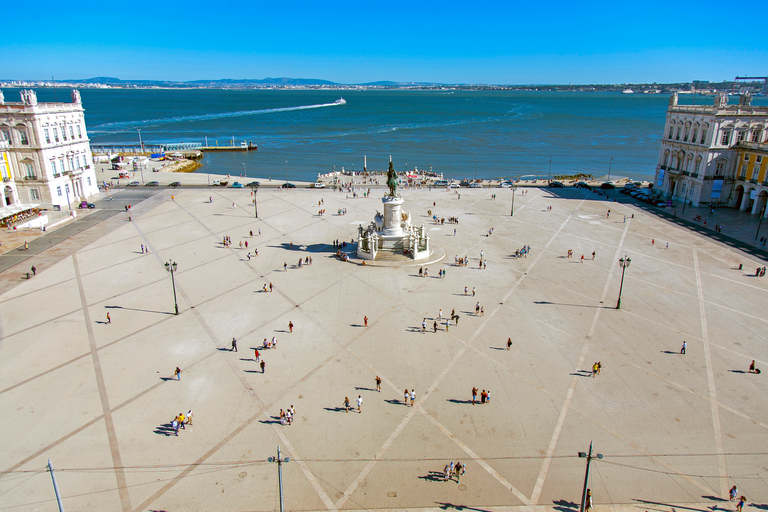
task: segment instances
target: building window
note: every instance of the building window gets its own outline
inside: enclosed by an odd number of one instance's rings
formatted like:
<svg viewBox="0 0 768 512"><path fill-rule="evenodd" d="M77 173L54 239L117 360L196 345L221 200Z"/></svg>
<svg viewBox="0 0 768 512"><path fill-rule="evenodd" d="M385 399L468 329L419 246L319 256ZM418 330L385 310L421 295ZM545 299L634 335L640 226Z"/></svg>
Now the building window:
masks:
<svg viewBox="0 0 768 512"><path fill-rule="evenodd" d="M30 197L32 201L40 201L40 197L39 192L37 189L30 189Z"/></svg>
<svg viewBox="0 0 768 512"><path fill-rule="evenodd" d="M676 132L675 140L680 140L681 132L681 128L682 127L678 126Z"/></svg>
<svg viewBox="0 0 768 512"><path fill-rule="evenodd" d="M10 142L11 138L10 140L9 132L7 130L3 129L4 130L0 130L0 141L3 141Z"/></svg>
<svg viewBox="0 0 768 512"><path fill-rule="evenodd" d="M70 194L70 188L68 183L66 183L65 186L65 192L68 197Z"/></svg>
<svg viewBox="0 0 768 512"><path fill-rule="evenodd" d="M62 173L66 172L65 162L63 158L60 158L59 161L59 166L60 168Z"/></svg>
<svg viewBox="0 0 768 512"><path fill-rule="evenodd" d="M45 140L47 144L50 144L51 142L49 131L50 130L46 128L44 131Z"/></svg>
<svg viewBox="0 0 768 512"><path fill-rule="evenodd" d="M721 139L721 145L726 146L729 144L730 136L731 135L730 131L723 131L723 133Z"/></svg>
<svg viewBox="0 0 768 512"><path fill-rule="evenodd" d="M663 158L663 166L666 167L668 166L669 160L669 150L665 151Z"/></svg>
<svg viewBox="0 0 768 512"><path fill-rule="evenodd" d="M762 130L753 130L751 141L757 143L761 142L761 140Z"/></svg>
<svg viewBox="0 0 768 512"><path fill-rule="evenodd" d="M87 182L88 186L91 186L91 177L89 177L91 176L87 177Z"/></svg>
<svg viewBox="0 0 768 512"><path fill-rule="evenodd" d="M749 161L750 157L750 155L749 154L745 154L744 157L744 161L747 162Z"/></svg>
<svg viewBox="0 0 768 512"><path fill-rule="evenodd" d="M80 162L80 158L81 157L77 156L75 158L77 169L81 168Z"/></svg>
<svg viewBox="0 0 768 512"><path fill-rule="evenodd" d="M688 142L689 139L690 125L688 122L685 126L684 137L684 142Z"/></svg>
<svg viewBox="0 0 768 512"><path fill-rule="evenodd" d="M62 196L62 193L61 186L57 186L57 196L60 197Z"/></svg>
<svg viewBox="0 0 768 512"><path fill-rule="evenodd" d="M74 139L74 130L72 125L69 126L70 137L73 141Z"/></svg>
<svg viewBox="0 0 768 512"><path fill-rule="evenodd" d="M78 138L82 139L82 136L81 127L78 123L77 128Z"/></svg>
<svg viewBox="0 0 768 512"><path fill-rule="evenodd" d="M53 130L54 140L57 144L59 141L58 128L54 127Z"/></svg>
<svg viewBox="0 0 768 512"><path fill-rule="evenodd" d="M25 173L25 179L35 179L36 177L33 165L29 163L24 163Z"/></svg>
<svg viewBox="0 0 768 512"><path fill-rule="evenodd" d="M56 162L55 159L52 159L51 161L51 165L52 173L55 177L57 174Z"/></svg>
<svg viewBox="0 0 768 512"><path fill-rule="evenodd" d="M68 158L69 162L70 170L74 171L76 169L73 156Z"/></svg>
<svg viewBox="0 0 768 512"><path fill-rule="evenodd" d="M694 173L698 174L700 170L701 162L702 161L701 157L697 157L695 161L694 169Z"/></svg>
<svg viewBox="0 0 768 512"><path fill-rule="evenodd" d="M758 164L762 162L762 155L758 155L757 157L756 155L756 163L758 163Z"/></svg>
<svg viewBox="0 0 768 512"><path fill-rule="evenodd" d="M694 125L691 140L691 142L695 144L697 141L697 136L699 127L698 123L697 125Z"/></svg>
<svg viewBox="0 0 768 512"><path fill-rule="evenodd" d="M716 165L716 176L720 176L723 175L725 166L725 162L719 161Z"/></svg>
<svg viewBox="0 0 768 512"><path fill-rule="evenodd" d="M745 162L741 167L740 179L745 179L746 177L747 169L747 165Z"/></svg>
<svg viewBox="0 0 768 512"><path fill-rule="evenodd" d="M62 126L62 131L61 129L62 135L62 137L64 141L68 141L67 140L66 126Z"/></svg>
<svg viewBox="0 0 768 512"><path fill-rule="evenodd" d="M29 141L26 129L18 129L19 136L21 145L29 145Z"/></svg>
<svg viewBox="0 0 768 512"><path fill-rule="evenodd" d="M740 130L737 133L737 142L741 142L746 140L746 131Z"/></svg>
<svg viewBox="0 0 768 512"><path fill-rule="evenodd" d="M670 141L673 137L674 129L674 125L671 125L669 128L668 139L670 139Z"/></svg>
<svg viewBox="0 0 768 512"><path fill-rule="evenodd" d="M701 135L700 144L705 144L708 132L708 125L706 124L702 126L702 130Z"/></svg>

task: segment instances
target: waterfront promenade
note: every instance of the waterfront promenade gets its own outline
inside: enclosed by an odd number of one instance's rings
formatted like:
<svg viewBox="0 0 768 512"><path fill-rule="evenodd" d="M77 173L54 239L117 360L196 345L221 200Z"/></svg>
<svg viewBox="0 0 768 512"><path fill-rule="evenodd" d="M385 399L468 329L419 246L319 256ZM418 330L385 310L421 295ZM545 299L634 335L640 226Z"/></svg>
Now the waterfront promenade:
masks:
<svg viewBox="0 0 768 512"><path fill-rule="evenodd" d="M591 443L605 457L592 463L591 485L597 510L734 510L725 493L736 484L750 507L765 508L768 497L765 475L768 436L768 386L764 376L746 372L751 361L768 368L765 313L768 279L751 276L765 261L630 204L611 202L587 190L531 188L515 197L515 216L509 217L512 191L503 189L435 190L404 190L405 207L447 257L429 268L430 278L418 277L419 266L371 267L336 260L333 239L349 241L381 208L379 188L367 200L331 190L259 190L256 221L249 189L161 189L113 189L112 214L1 273L0 426L7 439L0 462L0 510L45 510L56 507L46 460L52 461L67 510L277 510L277 465L266 462L279 445L291 462L283 466L286 510L422 509L427 510L578 510L586 462L576 455ZM460 482L442 480L443 467L452 460L468 466ZM191 408L194 423L172 436L171 419ZM621 310L615 309L621 276L617 260L627 254L632 260L624 278ZM460 323L432 332L432 321L456 309ZM265 372L255 362L253 349L274 336L279 348L261 350ZM178 262L175 283L180 315L175 315L172 283L163 263ZM471 405L472 387L492 391L490 404ZM282 426L275 416L292 405L297 409L294 424ZM434 225L427 215L428 208L441 217L459 216L459 224ZM344 397L354 404L362 396L362 413L343 411ZM402 405L405 388L416 390L415 406ZM454 255L470 257L468 267L454 266ZM514 251L530 244L528 258L514 258ZM20 279L32 260L38 275ZM590 367L601 360L601 375L591 378ZM375 376L382 378L382 392L375 391ZM131 217L118 209L132 203ZM481 251L488 268L478 269ZM297 268L299 257L314 261ZM236 337L238 352L228 350ZM477 301L485 314L474 314Z"/></svg>

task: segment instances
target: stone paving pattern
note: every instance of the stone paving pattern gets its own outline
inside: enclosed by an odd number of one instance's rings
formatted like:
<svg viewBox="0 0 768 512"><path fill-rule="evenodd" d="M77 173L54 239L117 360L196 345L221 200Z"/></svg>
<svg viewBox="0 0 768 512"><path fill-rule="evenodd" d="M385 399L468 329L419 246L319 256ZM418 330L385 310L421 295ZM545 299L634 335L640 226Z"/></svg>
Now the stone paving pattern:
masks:
<svg viewBox="0 0 768 512"><path fill-rule="evenodd" d="M32 279L18 279L29 258L2 272L0 378L0 429L4 434L0 471L0 510L52 510L56 506L46 459L52 460L66 510L278 510L277 466L266 461L278 448L292 461L283 466L286 510L422 509L427 510L578 510L586 460L577 457L591 442L605 458L592 462L591 487L597 509L614 510L734 510L735 504L722 500L734 483L752 506L767 502L768 397L765 376L746 373L751 359L768 368L765 328L768 281L751 275L764 261L630 205L610 202L589 192L532 188L517 192L514 217L509 216L512 191L497 189L447 190L404 191L405 207L447 254L442 262L430 265L430 278L419 278L418 266L372 267L338 261L331 241L351 239L381 208L379 188L367 200L328 190L260 190L258 220L254 219L249 189L161 189L133 207L130 222L123 211L35 256L39 271ZM441 481L442 467L452 459L468 465L461 483ZM195 421L176 437L167 435L171 418L192 408ZM455 307L460 323L431 333L432 320L442 307L444 317ZM267 372L259 371L252 349L276 335L279 348L262 351ZM621 310L615 309L621 275L617 260L627 254L633 260L625 275ZM179 263L175 278L180 314L175 316L167 260ZM492 390L491 404L471 405L472 386ZM429 208L442 217L459 216L460 224L435 226L425 214ZM275 416L293 403L298 413L292 426L281 426ZM359 394L364 398L362 413L343 411L344 396L354 403ZM248 260L238 242L247 240L260 254ZM405 387L418 393L414 407L402 405ZM460 269L452 263L455 254L470 256L469 266ZM597 359L604 363L600 376L590 378L589 369ZM514 250L530 244L529 257L515 259ZM314 264L297 269L297 259L311 256ZM381 394L373 390L376 374L383 379ZM477 297L464 296L463 287L477 288ZM475 301L484 306L485 316L475 316ZM484 252L487 270L478 269L480 251ZM183 370L180 381L171 378L176 365ZM233 247L222 247L223 235L232 237ZM140 244L150 245L150 254L139 254ZM116 189L114 203L122 207L121 191ZM240 351L228 351L234 336ZM425 316L431 330L420 332ZM260 291L272 282L274 293ZM687 355L678 353L687 339Z"/></svg>

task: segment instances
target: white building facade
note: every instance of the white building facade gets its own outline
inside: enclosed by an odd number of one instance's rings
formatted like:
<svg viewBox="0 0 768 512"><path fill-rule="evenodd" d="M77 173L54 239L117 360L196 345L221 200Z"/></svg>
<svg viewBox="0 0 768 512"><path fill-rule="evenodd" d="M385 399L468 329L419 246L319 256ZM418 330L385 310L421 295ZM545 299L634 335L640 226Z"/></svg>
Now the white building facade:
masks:
<svg viewBox="0 0 768 512"><path fill-rule="evenodd" d="M31 90L21 90L21 102L6 102L0 91L0 170L2 174L4 191L0 198L0 207L28 204L38 204L55 209L75 209L81 201L99 192L84 118L84 111L79 92L72 89L72 103L38 103L35 92Z"/></svg>
<svg viewBox="0 0 768 512"><path fill-rule="evenodd" d="M747 94L740 96L738 104L728 105L728 97L723 92L716 96L713 105L679 105L677 92L670 99L654 183L655 189L663 198L672 198L698 205L717 203L743 208L742 198L735 194L740 177L737 173L739 147L747 143L762 144L766 141L766 125L768 121L768 107L756 107L751 105L751 96Z"/></svg>

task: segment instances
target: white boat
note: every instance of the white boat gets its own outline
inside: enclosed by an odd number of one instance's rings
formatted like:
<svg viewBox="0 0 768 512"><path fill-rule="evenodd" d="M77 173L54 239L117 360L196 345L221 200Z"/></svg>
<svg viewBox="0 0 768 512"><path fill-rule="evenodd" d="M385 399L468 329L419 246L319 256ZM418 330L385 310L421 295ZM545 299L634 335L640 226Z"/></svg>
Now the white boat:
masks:
<svg viewBox="0 0 768 512"><path fill-rule="evenodd" d="M626 89L622 91L622 94L634 94L634 91L631 89Z"/></svg>
<svg viewBox="0 0 768 512"><path fill-rule="evenodd" d="M345 105L346 103L346 99L345 101L342 97L334 102L334 104L339 105Z"/></svg>

